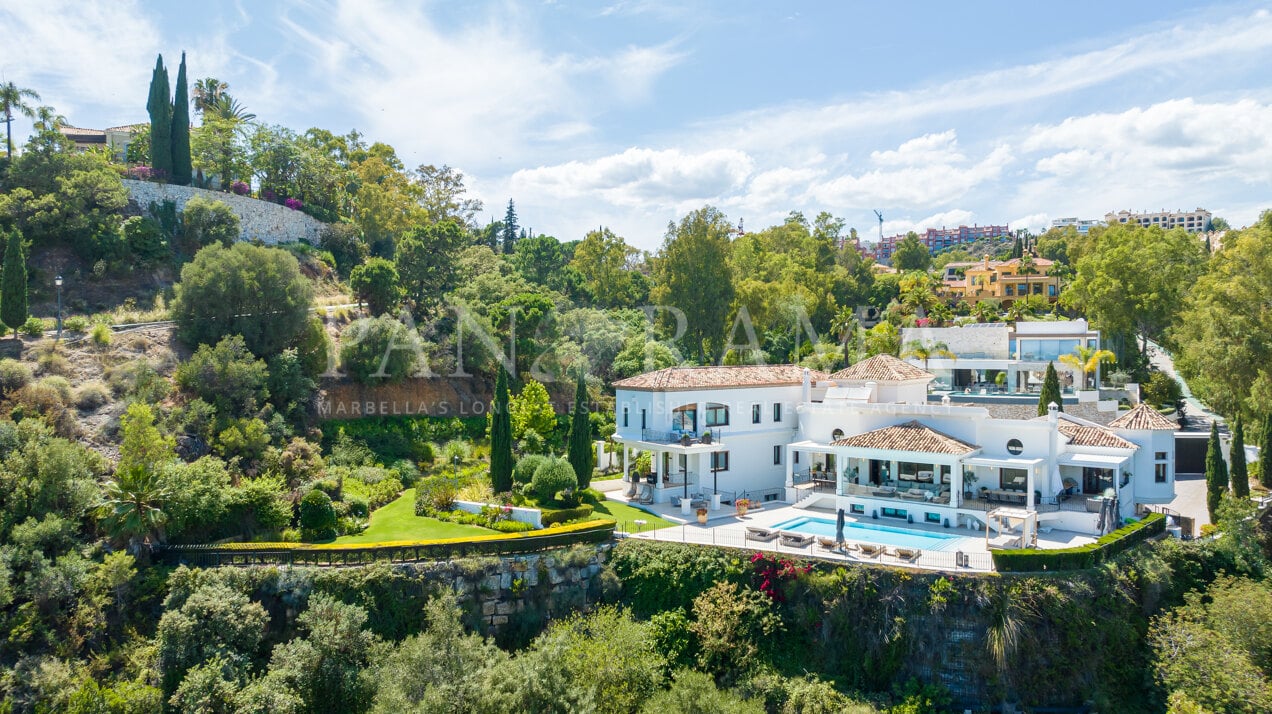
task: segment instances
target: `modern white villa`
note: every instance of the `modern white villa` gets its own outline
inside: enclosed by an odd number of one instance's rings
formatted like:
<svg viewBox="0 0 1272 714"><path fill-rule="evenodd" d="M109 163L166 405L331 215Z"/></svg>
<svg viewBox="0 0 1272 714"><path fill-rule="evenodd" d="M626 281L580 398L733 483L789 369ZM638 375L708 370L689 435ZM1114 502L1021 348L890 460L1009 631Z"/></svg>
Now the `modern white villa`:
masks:
<svg viewBox="0 0 1272 714"><path fill-rule="evenodd" d="M636 497L659 504L677 499L779 501L821 511L842 509L856 520L887 525L929 524L942 528L975 528L1003 534L1004 545L1032 545L1040 528L1095 535L1112 530L1136 513L1138 504L1166 504L1175 497L1174 450L1176 424L1146 405L1138 405L1105 425L1064 414L1056 407L1039 418L995 418L985 406L928 401L932 373L892 356L880 354L829 376L792 365L668 368L616 382L617 441L624 444L624 470ZM632 467L640 451L652 454L650 474L632 474Z"/></svg>
<svg viewBox="0 0 1272 714"><path fill-rule="evenodd" d="M918 358L909 358L909 362L932 373L934 390L968 394L1039 393L1048 362L1054 363L1060 376L1062 392L1071 394L1083 388L1081 372L1059 361L1061 356L1075 353L1079 347L1100 348L1100 332L1090 329L1085 319L1068 321L1022 321L1014 323L980 323L944 328L906 328L901 331L902 346L918 341L928 347L941 342L951 355L930 357L925 365Z"/></svg>

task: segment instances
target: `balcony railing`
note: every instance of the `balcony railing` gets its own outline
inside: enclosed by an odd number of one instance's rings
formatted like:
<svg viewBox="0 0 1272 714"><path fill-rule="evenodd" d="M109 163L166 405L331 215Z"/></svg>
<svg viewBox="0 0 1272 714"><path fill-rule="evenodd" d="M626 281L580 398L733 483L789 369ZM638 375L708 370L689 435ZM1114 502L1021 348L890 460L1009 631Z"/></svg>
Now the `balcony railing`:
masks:
<svg viewBox="0 0 1272 714"><path fill-rule="evenodd" d="M723 432L718 429L708 429L698 433L690 432L666 431L643 429L641 440L647 442L669 444L682 443L685 437L689 438L690 444L718 444L723 442Z"/></svg>

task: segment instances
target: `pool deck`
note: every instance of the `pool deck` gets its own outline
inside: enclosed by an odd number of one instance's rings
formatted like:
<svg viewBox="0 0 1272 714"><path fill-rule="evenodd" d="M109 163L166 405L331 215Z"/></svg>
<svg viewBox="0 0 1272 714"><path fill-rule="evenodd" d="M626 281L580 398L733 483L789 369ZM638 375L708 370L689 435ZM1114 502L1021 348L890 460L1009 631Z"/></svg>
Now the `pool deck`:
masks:
<svg viewBox="0 0 1272 714"><path fill-rule="evenodd" d="M782 502L770 502L739 517L731 507L724 506L718 511L710 511L706 525L697 524L696 515L685 517L677 507L666 504L652 505L630 504L682 525L650 531L641 531L641 523L618 523L620 533L626 537L663 541L735 547L853 563L890 565L928 570L963 572L993 572L992 559L986 546L984 531L948 528L925 524L912 524L882 520L847 518L846 521L912 531L959 537L941 545L940 550L924 549L916 562L902 562L892 554L872 558L829 551L816 544L798 549L781 545L779 540L757 541L747 537L747 527L769 528L792 519L810 517L834 521L837 514L827 509L798 508ZM1094 542L1094 537L1068 531L1052 530L1038 535L1038 547L1050 549L1071 547ZM852 543L875 543L864 536L869 532L858 529L846 529L845 540ZM965 556L967 565L958 565L959 553ZM611 493L610 498L621 500L621 494Z"/></svg>

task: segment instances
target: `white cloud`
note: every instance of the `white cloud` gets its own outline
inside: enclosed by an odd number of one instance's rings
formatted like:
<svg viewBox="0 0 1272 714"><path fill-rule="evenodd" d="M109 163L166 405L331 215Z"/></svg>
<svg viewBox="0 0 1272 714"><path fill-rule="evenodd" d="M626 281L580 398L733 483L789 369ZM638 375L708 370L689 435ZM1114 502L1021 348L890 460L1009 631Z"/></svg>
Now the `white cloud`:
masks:
<svg viewBox="0 0 1272 714"><path fill-rule="evenodd" d="M535 196L569 198L589 197L601 199L618 206L668 207L686 202L707 201L736 190L752 172L754 163L751 158L742 152L722 149L692 154L673 149L655 151L650 149L630 148L623 152L586 162L574 161L558 165L518 171L511 178L511 188L519 194L525 193Z"/></svg>
<svg viewBox="0 0 1272 714"><path fill-rule="evenodd" d="M813 186L810 195L824 205L843 206L930 206L946 204L961 198L976 187L999 178L1003 171L1014 159L1010 148L1005 145L996 146L980 161L970 164L965 157L953 150L954 138L951 131L945 148L932 149L933 143L929 140L920 143L908 142L896 151L872 154L877 163L896 164L897 168L874 169L856 175L844 174ZM924 156L928 156L928 161L914 160Z"/></svg>
<svg viewBox="0 0 1272 714"><path fill-rule="evenodd" d="M963 162L967 158L958 151L956 132L952 129L944 132L927 134L907 141L894 150L872 152L870 156L873 163L882 166L919 166L940 163L945 164Z"/></svg>

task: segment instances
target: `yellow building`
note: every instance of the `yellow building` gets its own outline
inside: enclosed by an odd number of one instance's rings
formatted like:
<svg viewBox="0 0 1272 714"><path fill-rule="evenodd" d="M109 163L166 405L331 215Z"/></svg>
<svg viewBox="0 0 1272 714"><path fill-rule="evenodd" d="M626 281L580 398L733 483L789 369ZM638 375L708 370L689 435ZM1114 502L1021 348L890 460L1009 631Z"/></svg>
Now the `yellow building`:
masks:
<svg viewBox="0 0 1272 714"><path fill-rule="evenodd" d="M1033 270L1021 273L1021 260L992 261L986 256L981 262L956 262L945 265L940 288L941 296L951 300L965 300L971 304L986 299L1000 300L1005 306L1017 299L1028 295L1039 296L1053 303L1058 299L1060 287L1058 277L1046 275L1053 266L1053 261L1041 258L1033 258Z"/></svg>

